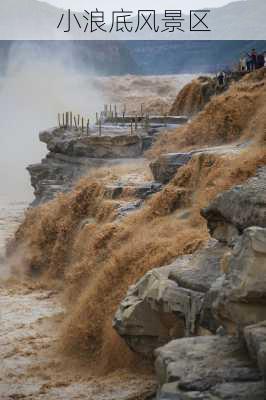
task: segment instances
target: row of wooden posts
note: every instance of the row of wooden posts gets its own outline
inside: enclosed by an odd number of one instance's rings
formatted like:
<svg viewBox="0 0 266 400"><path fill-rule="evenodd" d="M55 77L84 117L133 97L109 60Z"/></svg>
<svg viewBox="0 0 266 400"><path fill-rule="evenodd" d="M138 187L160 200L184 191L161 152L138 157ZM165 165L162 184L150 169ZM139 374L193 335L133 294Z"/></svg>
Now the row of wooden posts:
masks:
<svg viewBox="0 0 266 400"><path fill-rule="evenodd" d="M65 113L61 113L63 114L58 113L58 124L59 128L80 130L84 133L86 129L87 134L89 134L90 124L90 120L91 119L82 117L80 114L75 115L71 112L67 112Z"/></svg>
<svg viewBox="0 0 266 400"><path fill-rule="evenodd" d="M112 106L112 104L109 105L107 104L104 105L104 111L100 114L102 115L106 118L111 119L116 119L118 116L117 105ZM140 111L140 117L143 118L144 116L143 108L143 104L141 102ZM122 117L125 118L126 114L126 105L124 104L122 112Z"/></svg>
<svg viewBox="0 0 266 400"><path fill-rule="evenodd" d="M90 118L85 118L79 114L74 115L72 112L64 112L66 113L58 114L58 124L59 128L68 129L75 129L89 135L90 127ZM138 115L131 119L130 128L130 134L133 135L133 132L138 130L138 122L141 117L142 121L142 125L144 129L148 131L149 127L149 116L147 113L145 116L143 115L138 116ZM101 136L102 132L102 121L104 118L108 118L107 113L109 107L105 105L105 109L104 112L96 113L96 124L98 128L99 136ZM113 116L113 112L110 105L109 113ZM115 115L117 115L116 106L115 107ZM125 114L123 112L123 118L125 118Z"/></svg>

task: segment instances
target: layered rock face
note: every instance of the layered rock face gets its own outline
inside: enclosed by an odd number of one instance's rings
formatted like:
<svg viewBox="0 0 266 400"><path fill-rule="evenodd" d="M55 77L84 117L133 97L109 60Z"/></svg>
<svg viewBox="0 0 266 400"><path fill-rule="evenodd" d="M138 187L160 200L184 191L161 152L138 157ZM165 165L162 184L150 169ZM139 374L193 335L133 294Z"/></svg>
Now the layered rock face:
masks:
<svg viewBox="0 0 266 400"><path fill-rule="evenodd" d="M236 400L252 399L263 400L266 395L265 379L266 373L266 188L266 168L261 168L255 177L250 179L245 183L219 195L202 213L207 220L210 231L214 238L206 248L191 255L180 257L171 265L150 271L134 286L130 288L125 299L121 304L114 318L114 327L133 350L147 356L154 356L157 374L160 385L157 400L184 399L219 399Z"/></svg>
<svg viewBox="0 0 266 400"><path fill-rule="evenodd" d="M179 400L194 400L198 399L207 400L219 400L223 399L232 400L263 400L265 395L265 388L264 383L261 378L260 371L254 365L248 356L243 342L234 337L206 336L205 337L187 338L173 341L161 348L155 351L156 360L155 365L158 378L161 385L158 395L159 400L181 399Z"/></svg>
<svg viewBox="0 0 266 400"><path fill-rule="evenodd" d="M55 129L47 130L40 133L40 140L47 145L49 152L45 159L40 163L32 165L27 168L31 177L31 183L35 191L35 200L33 205L38 205L52 199L57 193L70 191L79 178L87 173L90 169L105 166L106 167L123 163L127 163L131 159L140 158L147 144L148 136L142 135L108 134L101 136L94 134L88 136L74 130L59 129Z"/></svg>
<svg viewBox="0 0 266 400"><path fill-rule="evenodd" d="M130 288L125 299L120 305L114 319L114 327L126 341L131 349L147 356L152 356L153 350L174 338L188 336L198 333L199 323L203 308L205 294L220 275L220 260L224 252L224 248L214 241L206 249L199 251L192 255L180 257L171 265L156 269L149 272L135 285Z"/></svg>
<svg viewBox="0 0 266 400"><path fill-rule="evenodd" d="M49 151L74 157L99 158L132 158L140 156L142 153L143 147L141 137L137 135L127 135L123 134L98 136L94 135L78 135L71 131L63 131L59 128L54 130L49 130L39 133L40 141L45 143Z"/></svg>
<svg viewBox="0 0 266 400"><path fill-rule="evenodd" d="M155 160L150 163L150 168L155 180L164 184L168 183L175 175L177 173L178 169L187 164L191 160L194 155L207 155L216 154L220 156L231 154L237 154L244 148L249 144L247 143L243 143L238 145L231 145L215 146L206 148L196 149L189 152L183 153L170 153L162 154L159 158Z"/></svg>
<svg viewBox="0 0 266 400"><path fill-rule="evenodd" d="M258 324L246 327L244 331L245 337L249 352L250 356L255 362L257 361L259 368L264 379L266 382L266 321L262 321L264 322Z"/></svg>
<svg viewBox="0 0 266 400"><path fill-rule="evenodd" d="M265 204L266 200L266 168L261 168L256 177L252 178L246 184L238 186L230 190L219 195L206 209L202 210L202 214L206 219L208 223L208 227L212 236L225 243L232 244L237 237L243 233L244 229L250 226L260 226L266 228L266 208Z"/></svg>

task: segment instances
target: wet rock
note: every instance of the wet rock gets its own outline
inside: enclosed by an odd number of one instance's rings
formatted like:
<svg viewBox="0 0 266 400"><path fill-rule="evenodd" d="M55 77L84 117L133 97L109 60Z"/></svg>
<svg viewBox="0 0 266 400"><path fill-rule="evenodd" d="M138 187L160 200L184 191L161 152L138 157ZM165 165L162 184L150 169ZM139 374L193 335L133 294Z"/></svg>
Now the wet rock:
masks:
<svg viewBox="0 0 266 400"><path fill-rule="evenodd" d="M155 180L164 184L169 182L174 176L179 168L188 163L192 157L192 153L167 153L169 154L164 154L159 157L155 162L150 163L150 167Z"/></svg>
<svg viewBox="0 0 266 400"><path fill-rule="evenodd" d="M237 186L221 194L206 208L202 210L202 214L207 220L210 233L216 239L229 244L233 244L237 239L238 236L242 234L245 229L251 226L255 226L266 227L266 167L261 168L256 176L250 179L242 185Z"/></svg>
<svg viewBox="0 0 266 400"><path fill-rule="evenodd" d="M156 182L147 182L136 186L135 193L134 193L136 196L137 197L144 200L145 199L153 194L154 194L162 190L162 186L160 183Z"/></svg>
<svg viewBox="0 0 266 400"><path fill-rule="evenodd" d="M212 307L214 312L220 320L224 321L231 326L230 329L241 329L246 326L265 320L266 316L266 229L258 227L252 227L245 230L243 234L232 250L224 259L223 266L225 274L223 279L221 280L219 289L213 292L218 296L213 301Z"/></svg>
<svg viewBox="0 0 266 400"><path fill-rule="evenodd" d="M124 134L108 135L88 135L77 133L78 132L59 129L52 129L39 133L40 141L46 143L48 150L52 152L77 157L100 158L131 158L140 156L143 152L141 136L135 135Z"/></svg>
<svg viewBox="0 0 266 400"><path fill-rule="evenodd" d="M106 185L105 188L105 195L106 197L111 199L115 199L119 198L122 194L125 187L124 185L120 184L115 184L111 185Z"/></svg>
<svg viewBox="0 0 266 400"><path fill-rule="evenodd" d="M142 201L140 200L136 200L138 201L126 202L118 207L116 211L117 218L120 219L137 210L141 207L142 203Z"/></svg>
<svg viewBox="0 0 266 400"><path fill-rule="evenodd" d="M244 334L246 342L248 347L249 353L251 358L256 361L266 383L266 320L256 325L249 326L244 329Z"/></svg>
<svg viewBox="0 0 266 400"><path fill-rule="evenodd" d="M123 191L129 190L134 196L138 198L143 200L152 195L158 192L162 189L162 185L160 183L156 182L144 182L140 184L130 185L121 183L116 183L112 185L107 185L105 191L106 196L113 199L119 198L123 193Z"/></svg>
<svg viewBox="0 0 266 400"><path fill-rule="evenodd" d="M220 267L220 262L225 250L224 246L221 245L215 241L211 241L208 247L193 254L179 257L173 265L169 275L169 279L173 280L181 287L205 293L209 290L212 285L221 274Z"/></svg>
<svg viewBox="0 0 266 400"><path fill-rule="evenodd" d="M90 159L79 157L73 157L55 153L49 153L41 163L31 165L27 167L31 177L31 184L34 189L35 200L32 205L35 206L53 199L58 193L62 193L70 191L81 176L85 175L90 169L102 166L115 164L115 161L99 159ZM120 160L116 160L117 164Z"/></svg>
<svg viewBox="0 0 266 400"><path fill-rule="evenodd" d="M225 264L226 276L231 288L233 296L235 300L249 300L253 301L266 300L266 229L258 227L251 227L246 229L228 257Z"/></svg>
<svg viewBox="0 0 266 400"><path fill-rule="evenodd" d="M212 400L214 395L217 399L225 400L263 400L265 397L265 383L261 381L257 382L245 382L226 383L215 386L211 391L211 395L210 400Z"/></svg>
<svg viewBox="0 0 266 400"><path fill-rule="evenodd" d="M169 182L175 175L177 173L178 169L185 165L191 160L193 156L206 155L210 155L214 154L220 156L224 156L230 154L234 154L238 153L250 143L247 142L239 145L228 145L216 146L205 148L196 149L186 153L171 153L163 154L156 160L150 163L150 167L155 180L160 182L164 184Z"/></svg>
<svg viewBox="0 0 266 400"><path fill-rule="evenodd" d="M95 131L91 130L89 136L80 131L64 129L60 128L47 130L40 133L40 141L46 143L49 152L45 159L40 163L31 165L27 168L31 176L31 183L34 188L35 194L35 200L32 205L36 206L52 199L59 193L70 191L80 177L86 175L90 169L104 166L108 167L114 165L125 163L140 156L148 145L145 141L147 135L142 133L138 135L129 135L127 131L123 128L112 127L106 131L106 135L99 136ZM151 183L145 183L136 188L137 197L143 199L156 191L160 190L160 184L153 182ZM124 189L118 185L114 185L117 187L110 187L109 190L111 199L119 196Z"/></svg>
<svg viewBox="0 0 266 400"><path fill-rule="evenodd" d="M156 360L155 365L157 376L160 383L160 389L158 395L158 400L183 399L228 399L232 400L239 399L243 400L255 398L259 400L264 399L264 387L260 373L249 358L243 343L236 338L230 337L207 336L203 337L185 338L171 341L171 342L155 351Z"/></svg>
<svg viewBox="0 0 266 400"><path fill-rule="evenodd" d="M156 269L149 272L135 285L130 288L125 299L121 303L113 321L114 328L125 340L131 349L142 354L150 356L154 349L174 338L183 337L197 332L205 294L220 274L219 261L223 253L223 248L212 244L207 248L192 255L180 257L171 265Z"/></svg>
<svg viewBox="0 0 266 400"><path fill-rule="evenodd" d="M264 382L252 382L230 383L226 383L214 386L214 387L207 391L202 392L196 391L183 391L178 388L178 384L175 382L163 385L158 395L157 400L263 400L265 391Z"/></svg>

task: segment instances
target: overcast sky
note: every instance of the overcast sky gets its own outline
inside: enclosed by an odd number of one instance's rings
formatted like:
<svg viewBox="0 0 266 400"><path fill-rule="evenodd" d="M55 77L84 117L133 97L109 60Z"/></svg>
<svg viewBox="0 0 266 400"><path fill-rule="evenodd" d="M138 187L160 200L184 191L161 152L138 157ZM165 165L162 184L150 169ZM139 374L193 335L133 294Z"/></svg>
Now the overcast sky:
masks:
<svg viewBox="0 0 266 400"><path fill-rule="evenodd" d="M148 8L151 9L155 9L160 12L166 9L180 9L186 12L191 9L196 9L210 7L218 7L227 4L233 1L231 0L133 0L117 0L113 2L110 0L46 0L44 1L58 7L75 10L83 10L85 9L90 10L95 9L96 5L99 10L101 9L107 12L118 10L122 7L125 9L134 11L140 9Z"/></svg>

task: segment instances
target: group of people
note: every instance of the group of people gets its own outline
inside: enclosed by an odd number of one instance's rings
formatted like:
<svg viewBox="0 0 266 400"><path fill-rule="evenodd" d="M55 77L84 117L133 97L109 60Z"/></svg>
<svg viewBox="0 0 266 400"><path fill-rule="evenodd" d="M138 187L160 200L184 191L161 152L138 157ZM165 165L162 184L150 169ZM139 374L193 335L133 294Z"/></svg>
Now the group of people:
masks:
<svg viewBox="0 0 266 400"><path fill-rule="evenodd" d="M245 53L241 56L239 65L240 71L245 71L250 72L263 67L266 66L266 52L262 52L258 53L255 48L249 53Z"/></svg>
<svg viewBox="0 0 266 400"><path fill-rule="evenodd" d="M232 78L232 74L237 71L244 72L251 72L261 68L266 67L266 51L262 52L257 52L255 48L249 53L243 53L240 59L239 67L234 69L233 71L229 70L223 70L216 74L216 92L218 93L222 92L226 88L227 88L229 83Z"/></svg>

